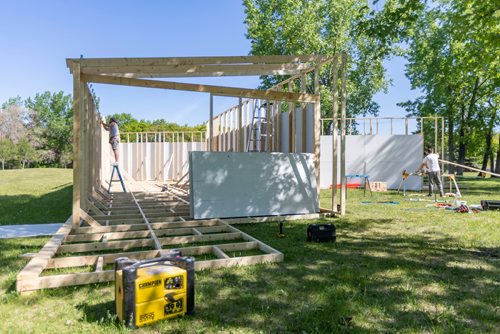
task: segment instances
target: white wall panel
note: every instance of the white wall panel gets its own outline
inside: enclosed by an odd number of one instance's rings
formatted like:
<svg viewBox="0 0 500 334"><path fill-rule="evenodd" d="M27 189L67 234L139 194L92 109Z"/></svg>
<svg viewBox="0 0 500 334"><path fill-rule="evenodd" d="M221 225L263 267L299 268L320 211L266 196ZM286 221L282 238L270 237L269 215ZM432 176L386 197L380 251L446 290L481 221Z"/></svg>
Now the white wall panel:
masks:
<svg viewBox="0 0 500 334"><path fill-rule="evenodd" d="M190 152L190 187L191 217L198 219L276 215L301 214L319 212L319 204L317 200L317 191L312 154L272 153L199 152Z"/></svg>
<svg viewBox="0 0 500 334"><path fill-rule="evenodd" d="M370 181L378 181L387 182L388 189L397 189L401 180L402 170L413 171L420 166L423 155L423 137L418 135L346 135L346 174L368 174ZM328 188L332 182L332 136L321 136L320 179L320 184L322 188ZM422 181L420 177L411 177L406 181L407 189L414 190L420 190L422 186ZM340 155L339 158L337 173L340 178Z"/></svg>

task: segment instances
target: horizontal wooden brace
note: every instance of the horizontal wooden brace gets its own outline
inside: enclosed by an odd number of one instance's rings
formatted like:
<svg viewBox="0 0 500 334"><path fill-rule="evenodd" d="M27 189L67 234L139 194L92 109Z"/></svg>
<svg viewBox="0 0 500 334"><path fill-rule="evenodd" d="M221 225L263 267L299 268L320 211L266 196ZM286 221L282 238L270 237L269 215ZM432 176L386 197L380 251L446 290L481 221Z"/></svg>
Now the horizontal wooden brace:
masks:
<svg viewBox="0 0 500 334"><path fill-rule="evenodd" d="M56 254L67 253L87 252L128 248L147 247L155 246L152 239L135 239L133 240L112 241L105 243L95 242L91 243L69 244L61 245ZM176 237L158 238L162 245L168 245L201 242L206 242L222 240L231 240L241 238L241 232L231 232L229 233L221 233L202 235L193 235Z"/></svg>
<svg viewBox="0 0 500 334"><path fill-rule="evenodd" d="M179 65L149 66L141 65L105 67L92 67L82 68L82 74L92 74L114 76L123 76L127 78L158 78L191 77L235 76L277 75L295 75L309 69L314 68L314 65L306 63L300 64L289 64L256 64L202 65Z"/></svg>
<svg viewBox="0 0 500 334"><path fill-rule="evenodd" d="M153 80L128 78L112 76L107 76L83 74L80 77L83 82L88 82L139 87L187 91L210 93L214 95L223 96L243 97L284 101L314 103L319 101L319 95L314 94L298 93L270 91L220 86L196 84L173 82Z"/></svg>
<svg viewBox="0 0 500 334"><path fill-rule="evenodd" d="M74 63L78 63L81 68L88 68L92 67L96 68L109 67L144 66L157 66L180 65L206 65L229 64L276 64L293 63L291 64L313 62L318 63L327 60L329 57L322 55L264 55L262 56L229 56L207 57L156 57L134 58L73 58L67 59L67 64L71 71Z"/></svg>

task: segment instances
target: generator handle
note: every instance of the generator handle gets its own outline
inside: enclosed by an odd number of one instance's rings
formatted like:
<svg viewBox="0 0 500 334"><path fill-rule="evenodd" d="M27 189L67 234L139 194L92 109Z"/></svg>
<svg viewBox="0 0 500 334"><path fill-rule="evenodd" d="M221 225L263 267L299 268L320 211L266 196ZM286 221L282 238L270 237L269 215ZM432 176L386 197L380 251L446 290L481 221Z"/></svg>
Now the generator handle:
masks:
<svg viewBox="0 0 500 334"><path fill-rule="evenodd" d="M161 262L170 262L173 266L177 262L181 261L186 263L186 259L185 259L181 257L177 257L163 256L165 257L161 257L145 260L143 260L139 262L137 262L129 266L136 268L136 269L152 263Z"/></svg>

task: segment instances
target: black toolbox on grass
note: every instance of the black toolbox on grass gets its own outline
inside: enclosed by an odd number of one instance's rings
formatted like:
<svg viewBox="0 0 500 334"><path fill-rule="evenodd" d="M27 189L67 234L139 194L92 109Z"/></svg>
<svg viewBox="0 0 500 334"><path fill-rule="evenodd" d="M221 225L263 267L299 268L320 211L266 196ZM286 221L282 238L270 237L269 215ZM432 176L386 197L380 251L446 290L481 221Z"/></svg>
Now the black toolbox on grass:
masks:
<svg viewBox="0 0 500 334"><path fill-rule="evenodd" d="M309 224L307 230L307 241L324 242L336 241L336 232L335 225L331 224Z"/></svg>
<svg viewBox="0 0 500 334"><path fill-rule="evenodd" d="M500 201L492 200L482 200L481 203L483 210L500 210Z"/></svg>

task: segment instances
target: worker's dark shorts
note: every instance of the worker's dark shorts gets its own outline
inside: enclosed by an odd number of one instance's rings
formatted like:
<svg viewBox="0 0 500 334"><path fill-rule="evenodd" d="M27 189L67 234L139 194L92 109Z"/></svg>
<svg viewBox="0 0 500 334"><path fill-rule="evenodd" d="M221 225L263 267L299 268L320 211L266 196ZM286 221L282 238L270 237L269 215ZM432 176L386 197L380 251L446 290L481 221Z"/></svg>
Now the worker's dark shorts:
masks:
<svg viewBox="0 0 500 334"><path fill-rule="evenodd" d="M112 138L111 138L109 142L111 145L113 150L118 150L119 145L120 141L118 136L117 138L116 136Z"/></svg>

